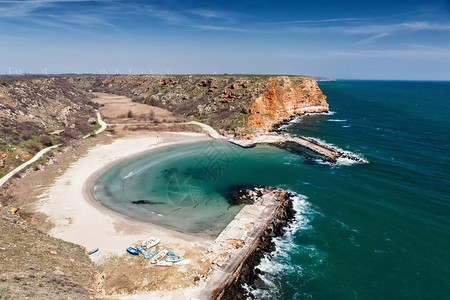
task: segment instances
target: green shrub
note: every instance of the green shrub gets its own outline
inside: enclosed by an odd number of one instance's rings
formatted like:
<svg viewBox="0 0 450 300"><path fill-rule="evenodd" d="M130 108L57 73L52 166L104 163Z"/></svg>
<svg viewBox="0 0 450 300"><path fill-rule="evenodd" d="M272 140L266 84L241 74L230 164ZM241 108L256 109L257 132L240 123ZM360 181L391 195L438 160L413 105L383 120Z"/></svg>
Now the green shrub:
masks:
<svg viewBox="0 0 450 300"><path fill-rule="evenodd" d="M47 147L52 146L53 144L53 140L47 135L43 135L42 137L41 135L39 139L41 144Z"/></svg>

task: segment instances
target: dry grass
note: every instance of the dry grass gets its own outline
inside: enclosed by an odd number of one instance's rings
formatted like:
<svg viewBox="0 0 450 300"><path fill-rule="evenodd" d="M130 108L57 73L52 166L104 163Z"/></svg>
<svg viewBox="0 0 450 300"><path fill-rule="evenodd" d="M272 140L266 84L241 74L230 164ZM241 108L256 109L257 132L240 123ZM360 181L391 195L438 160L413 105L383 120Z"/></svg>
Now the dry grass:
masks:
<svg viewBox="0 0 450 300"><path fill-rule="evenodd" d="M0 299L63 299L67 298L78 299L88 299L97 292L95 280L99 270L90 260L82 247L53 238L43 233L25 222L18 216L12 213L9 209L2 207L0 211Z"/></svg>

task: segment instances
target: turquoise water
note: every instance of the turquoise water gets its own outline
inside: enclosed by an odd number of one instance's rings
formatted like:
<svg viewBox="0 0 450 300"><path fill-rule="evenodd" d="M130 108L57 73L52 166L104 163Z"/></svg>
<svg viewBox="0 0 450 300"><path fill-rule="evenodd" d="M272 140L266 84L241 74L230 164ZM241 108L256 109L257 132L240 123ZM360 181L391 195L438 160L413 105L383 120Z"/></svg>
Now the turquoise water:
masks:
<svg viewBox="0 0 450 300"><path fill-rule="evenodd" d="M211 141L184 145L164 149L135 157L116 164L98 176L94 182L94 197L111 209L138 220L155 223L182 231L212 235L218 235L229 223L243 206L229 204L229 190L238 185L245 184L283 185L287 173L295 182L296 167L283 162L301 162L300 157L272 147L266 146L244 149L226 142ZM141 204L132 203L140 200Z"/></svg>
<svg viewBox="0 0 450 300"><path fill-rule="evenodd" d="M369 165L341 164L333 166L267 146L243 150L223 143L201 143L166 149L123 162L104 173L97 179L95 195L107 206L136 218L194 232L217 234L241 208L228 204L227 197L230 186L237 184L255 184L272 185L291 190L297 194L294 202L297 212L296 219L286 235L276 240L277 250L260 264L268 288L253 291L258 299L450 299L450 288L448 283L450 276L450 153L450 122L448 118L450 107L450 83L426 82L338 81L320 83L333 114L305 116L283 129L290 134L311 136L357 154L369 161ZM154 201L147 204L130 204L137 200Z"/></svg>

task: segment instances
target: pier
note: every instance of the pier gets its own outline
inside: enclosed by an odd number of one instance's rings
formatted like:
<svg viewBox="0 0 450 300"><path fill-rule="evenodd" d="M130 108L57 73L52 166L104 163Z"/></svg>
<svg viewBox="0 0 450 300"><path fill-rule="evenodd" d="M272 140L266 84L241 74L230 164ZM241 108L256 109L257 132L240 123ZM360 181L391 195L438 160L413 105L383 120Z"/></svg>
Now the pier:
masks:
<svg viewBox="0 0 450 300"><path fill-rule="evenodd" d="M251 139L246 140L230 139L229 142L245 148L255 147L258 144L263 144L286 145L290 143L293 143L309 150L319 155L322 159L324 161L332 163L336 163L339 158L345 158L354 161L358 163L367 163L367 161L351 153L348 153L325 144L315 139L309 137L301 136L297 137L293 137L285 135L271 134L257 136Z"/></svg>
<svg viewBox="0 0 450 300"><path fill-rule="evenodd" d="M268 187L260 187L248 191L255 202L245 206L241 211L216 239L208 249L208 255L212 262L211 271L204 285L196 296L197 299L235 299L236 288L239 289L243 281L247 283L251 284L254 279L250 274L254 273L248 270L254 268L253 260L249 258L256 253L265 251L264 243L269 241L272 237L281 235L284 228L289 220L293 215L292 203L287 192L282 190Z"/></svg>

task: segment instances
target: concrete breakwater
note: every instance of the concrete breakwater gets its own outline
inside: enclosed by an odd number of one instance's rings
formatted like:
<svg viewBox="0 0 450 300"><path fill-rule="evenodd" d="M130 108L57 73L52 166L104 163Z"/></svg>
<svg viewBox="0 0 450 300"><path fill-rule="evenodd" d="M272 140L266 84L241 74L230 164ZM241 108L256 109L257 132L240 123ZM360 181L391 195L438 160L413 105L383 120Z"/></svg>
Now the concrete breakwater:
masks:
<svg viewBox="0 0 450 300"><path fill-rule="evenodd" d="M229 142L245 148L253 147L259 144L270 144L279 146L282 148L289 148L288 145L291 144L298 145L311 151L319 155L324 162L336 163L339 158L343 158L351 160L358 163L367 163L367 161L349 152L346 152L321 142L315 139L303 136L294 137L278 134L265 134L256 136L251 139L230 139Z"/></svg>
<svg viewBox="0 0 450 300"><path fill-rule="evenodd" d="M245 283L251 286L260 286L262 281L258 276L258 269L255 269L264 255L274 249L273 237L282 235L288 223L294 217L291 194L283 190L269 187L251 187L239 189L239 198L234 200L245 202L252 201L253 203L245 206L242 210L229 225L217 238L208 250L208 255L212 261L212 266L205 286L199 295L199 299L247 299L246 291L241 287Z"/></svg>

